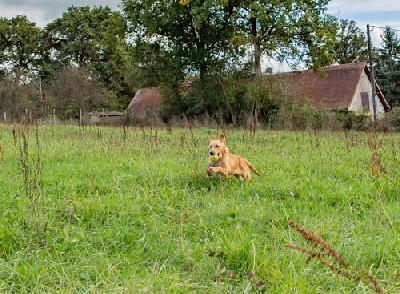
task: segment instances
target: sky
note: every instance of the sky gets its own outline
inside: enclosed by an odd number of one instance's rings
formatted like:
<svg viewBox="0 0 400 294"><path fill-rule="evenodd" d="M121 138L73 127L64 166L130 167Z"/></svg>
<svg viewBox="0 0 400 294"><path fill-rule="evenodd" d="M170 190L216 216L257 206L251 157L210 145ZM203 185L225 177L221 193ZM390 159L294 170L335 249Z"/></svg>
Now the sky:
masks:
<svg viewBox="0 0 400 294"><path fill-rule="evenodd" d="M10 18L16 15L25 14L29 20L35 22L40 27L44 27L48 23L57 18L62 16L62 13L66 11L68 7L75 6L108 6L113 9L117 10L120 2L119 0L91 0L87 1L83 0L0 0L0 16Z"/></svg>
<svg viewBox="0 0 400 294"><path fill-rule="evenodd" d="M371 36L375 46L379 46L382 31L381 27L389 26L400 31L400 0L331 0L328 6L328 13L340 19L356 20L357 26L366 31L366 24L371 24ZM71 6L104 6L106 5L113 9L117 10L119 7L120 0L92 0L88 1L84 0L0 0L0 16L10 18L20 14L25 14L29 20L34 22L40 27L44 27L46 24L59 17ZM273 62L269 66L275 67L278 65Z"/></svg>
<svg viewBox="0 0 400 294"><path fill-rule="evenodd" d="M367 23L376 26L382 27L387 25L400 29L400 0L331 0L328 6L328 13L329 13L339 18L356 20L358 27L365 27ZM43 27L49 22L61 16L66 9L71 6L83 6L87 5L92 6L108 5L113 9L118 9L120 0L93 0L89 1L81 0L0 0L0 16L9 18L19 14L26 14L31 21L35 22L38 26Z"/></svg>
<svg viewBox="0 0 400 294"><path fill-rule="evenodd" d="M375 45L379 45L381 42L380 36L382 32L382 27L389 26L394 29L400 30L400 0L332 0L328 6L328 13L340 19L345 19L354 20L357 22L357 26L365 31L368 23L371 27L371 36Z"/></svg>

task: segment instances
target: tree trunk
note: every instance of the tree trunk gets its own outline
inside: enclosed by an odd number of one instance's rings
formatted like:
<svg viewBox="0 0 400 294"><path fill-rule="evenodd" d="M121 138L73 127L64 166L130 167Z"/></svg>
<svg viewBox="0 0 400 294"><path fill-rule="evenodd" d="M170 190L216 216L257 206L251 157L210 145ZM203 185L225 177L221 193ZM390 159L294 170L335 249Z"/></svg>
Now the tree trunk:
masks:
<svg viewBox="0 0 400 294"><path fill-rule="evenodd" d="M255 75L257 88L261 78L261 52L262 54L261 45L259 41L258 42L257 26L257 22L256 18L252 18L250 19L251 27L251 31L254 48L254 63ZM254 97L252 109L252 120L251 124L250 131L254 136L255 134L258 122L258 114L257 97Z"/></svg>
<svg viewBox="0 0 400 294"><path fill-rule="evenodd" d="M259 81L261 77L261 47L259 43L255 41L254 46L254 64L256 80Z"/></svg>
<svg viewBox="0 0 400 294"><path fill-rule="evenodd" d="M254 49L254 66L256 78L257 82L261 77L261 45L259 41L258 42L257 25L257 21L254 17L250 19L251 27L251 32L253 41Z"/></svg>

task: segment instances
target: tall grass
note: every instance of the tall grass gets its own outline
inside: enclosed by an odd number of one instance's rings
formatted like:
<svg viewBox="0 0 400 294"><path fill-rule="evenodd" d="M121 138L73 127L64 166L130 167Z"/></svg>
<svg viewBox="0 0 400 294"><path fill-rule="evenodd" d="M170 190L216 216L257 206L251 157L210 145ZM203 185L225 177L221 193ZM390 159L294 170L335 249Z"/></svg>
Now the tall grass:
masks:
<svg viewBox="0 0 400 294"><path fill-rule="evenodd" d="M220 130L204 128L189 129L113 128L62 126L39 126L37 132L32 129L28 139L30 154L29 163L32 168L40 156L41 170L38 183L46 225L39 238L26 216L30 201L26 193L25 182L21 167L21 156L14 142L12 126L0 125L0 142L4 159L0 163L0 213L3 217L0 223L0 292L33 293L57 292L132 293L136 292L219 293L263 292L270 293L360 293L372 291L366 284L333 275L322 265L305 263L302 256L285 248L283 244L297 240L287 223L290 219L303 227L312 228L354 268L365 268L388 294L400 291L399 267L400 221L400 182L399 136L376 133L381 163L387 173L374 174L371 168L371 152L366 132L269 132L260 130L253 135L243 130L224 129L230 150L248 158L263 175L243 184L233 178L206 177L208 139L212 135L216 136ZM37 134L40 152L35 156ZM298 246L305 247L307 242L300 240Z"/></svg>
<svg viewBox="0 0 400 294"><path fill-rule="evenodd" d="M289 225L299 233L313 248L311 250L305 247L301 247L291 243L284 244L284 246L301 252L307 254L309 257L307 262L312 259L316 259L322 264L333 272L347 279L357 282L363 281L369 288L377 293L383 293L382 288L374 277L367 273L366 269L357 270L350 266L337 251L334 250L331 245L326 242L322 238L312 231L304 229L294 222L290 220Z"/></svg>
<svg viewBox="0 0 400 294"><path fill-rule="evenodd" d="M39 235L44 233L46 221L44 202L43 197L43 165L42 161L38 125L34 126L32 131L30 124L24 124L22 125L14 125L12 132L13 134L14 144L19 162L19 168L21 177L23 181L23 189L27 202L26 209L27 207L26 221Z"/></svg>

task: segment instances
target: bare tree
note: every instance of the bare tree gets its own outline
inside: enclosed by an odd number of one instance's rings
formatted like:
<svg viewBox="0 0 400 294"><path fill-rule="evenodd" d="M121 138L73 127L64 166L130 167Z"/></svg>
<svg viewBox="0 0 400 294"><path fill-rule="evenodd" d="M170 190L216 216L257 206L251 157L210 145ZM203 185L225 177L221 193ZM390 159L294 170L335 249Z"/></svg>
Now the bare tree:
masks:
<svg viewBox="0 0 400 294"><path fill-rule="evenodd" d="M35 118L37 113L36 109L38 105L37 100L38 94L36 88L30 83L22 83L19 77L15 77L10 75L8 75L0 79L0 113L2 117L7 117L8 120L18 121L24 118L29 119Z"/></svg>
<svg viewBox="0 0 400 294"><path fill-rule="evenodd" d="M113 100L110 92L101 84L93 79L88 69L84 67L80 67L78 68L66 68L62 69L57 73L54 81L49 86L47 95L51 101L51 105L55 108L61 119L74 118L79 117L80 110L85 111L102 110L100 109L112 107L112 102Z"/></svg>

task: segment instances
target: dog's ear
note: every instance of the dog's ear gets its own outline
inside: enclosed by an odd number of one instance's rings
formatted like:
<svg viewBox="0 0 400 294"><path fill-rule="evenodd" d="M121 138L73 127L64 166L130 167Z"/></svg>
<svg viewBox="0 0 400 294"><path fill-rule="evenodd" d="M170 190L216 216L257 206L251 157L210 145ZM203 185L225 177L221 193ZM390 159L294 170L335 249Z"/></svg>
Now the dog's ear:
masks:
<svg viewBox="0 0 400 294"><path fill-rule="evenodd" d="M212 141L216 139L212 136L209 140L210 143Z"/></svg>
<svg viewBox="0 0 400 294"><path fill-rule="evenodd" d="M225 141L225 136L222 132L219 137L219 139L223 144Z"/></svg>

